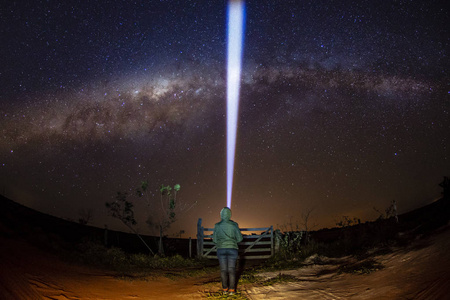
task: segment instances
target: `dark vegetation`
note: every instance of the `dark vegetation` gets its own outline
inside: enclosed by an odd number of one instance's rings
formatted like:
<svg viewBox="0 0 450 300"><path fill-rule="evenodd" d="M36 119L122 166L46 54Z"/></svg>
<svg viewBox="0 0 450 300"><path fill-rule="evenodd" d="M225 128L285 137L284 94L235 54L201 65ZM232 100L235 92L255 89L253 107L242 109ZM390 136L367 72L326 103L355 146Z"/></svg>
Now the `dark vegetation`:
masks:
<svg viewBox="0 0 450 300"><path fill-rule="evenodd" d="M152 199L148 181L143 181L135 191L134 197L145 201L147 212L147 218L146 222L149 227L159 229L159 234L158 249L157 253L161 256L165 256L165 254L163 238L169 228L176 220L177 214L192 208L196 203L189 206L186 202L177 201L177 194L180 190L180 185L176 183L173 187L162 185L159 187L160 199L160 206ZM131 199L127 199L130 195L126 192L118 192L114 201L106 202L105 205L108 210L110 216L117 219L137 236L148 250L150 254L154 255L156 253L152 249L141 236L134 227L137 223L134 214L134 205ZM180 234L183 232L181 229Z"/></svg>
<svg viewBox="0 0 450 300"><path fill-rule="evenodd" d="M339 267L338 269L338 273L342 273L361 274L368 274L383 268L381 264L377 262L373 259L368 259L360 262L344 265Z"/></svg>
<svg viewBox="0 0 450 300"><path fill-rule="evenodd" d="M380 218L373 222L359 223L353 224L310 232L310 241L304 241L302 232L286 232L280 235L281 243L280 250L267 265L274 269L287 268L303 265L304 260L314 254L318 254L315 263L320 263L320 256L336 258L351 255L355 256L362 260L370 256L389 253L393 247L400 247L408 245L417 238L425 239L441 226L448 224L450 215L450 200L443 198L420 209L398 216L398 223L394 217L386 218Z"/></svg>
<svg viewBox="0 0 450 300"><path fill-rule="evenodd" d="M111 230L98 228L64 220L31 210L0 195L0 238L5 239L13 238L26 240L31 244L46 251L57 254L65 260L92 265L102 268L118 271L124 274L149 274L149 270L166 270L168 274L180 274L172 271L181 270L183 274L201 271L206 267L217 266L216 260L205 260L189 258L189 243L188 239L164 238L165 255L149 255L148 251L135 235ZM374 258L376 255L389 253L394 248L409 245L413 240L426 239L439 228L448 224L450 215L449 181L446 176L440 186L444 189L443 198L419 209L398 216L393 214L390 207L385 210L376 221L361 223L358 219L346 217L336 223L338 227L309 232L293 231L278 232L278 252L270 259L254 268L247 268L241 275L241 280L252 280L254 272L261 270L276 270L297 268L307 264L323 264L322 257L335 258L350 256L357 258L350 263L339 267L338 273L367 274L383 268ZM141 236L150 247L157 249L160 237ZM196 257L196 248L192 246L192 257ZM196 245L196 241L192 240L192 245ZM289 280L282 277L278 280Z"/></svg>
<svg viewBox="0 0 450 300"><path fill-rule="evenodd" d="M401 215L397 215L395 201L382 212L377 210L380 214L379 218L374 221L362 223L358 218L345 216L336 222L335 228L307 232L301 231L276 231L279 248L276 254L261 267L266 270L276 270L297 268L305 265L305 260L308 259L308 264L323 264L322 257L337 258L348 256L354 257L357 261L339 267L338 272L342 273L367 274L383 268L373 257L392 252L395 248L404 247L411 244L413 240L421 239L425 240L439 228L448 224L450 219L450 181L448 177L444 177L444 181L439 184L443 189L442 198L426 206Z"/></svg>
<svg viewBox="0 0 450 300"><path fill-rule="evenodd" d="M0 195L0 238L25 240L30 244L38 248L56 255L65 261L90 265L109 270L113 270L128 274L145 272L153 270L176 269L181 269L188 273L210 265L210 263L195 259L189 259L189 240L176 238L164 238L166 256L148 255L148 250L135 234L89 226L65 220L39 212L23 206ZM141 237L150 247L158 248L159 237L141 235ZM194 248L191 256L196 257Z"/></svg>

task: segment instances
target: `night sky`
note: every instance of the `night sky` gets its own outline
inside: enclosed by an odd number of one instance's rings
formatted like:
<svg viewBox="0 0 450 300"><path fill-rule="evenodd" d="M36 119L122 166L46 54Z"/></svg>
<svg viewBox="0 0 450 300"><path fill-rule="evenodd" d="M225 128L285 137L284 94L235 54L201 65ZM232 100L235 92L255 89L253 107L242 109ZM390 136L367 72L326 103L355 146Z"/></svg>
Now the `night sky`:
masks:
<svg viewBox="0 0 450 300"><path fill-rule="evenodd" d="M93 211L92 225L127 230L118 221L108 217L104 202L113 200L118 191L133 193L143 179L150 182L152 205L160 207L159 185L181 184L176 201L187 204L197 203L193 209L183 212L172 226L172 233L181 230L194 237L197 220L201 216L206 227L213 227L226 200L226 1L144 1L50 0L46 1L3 1L0 13L0 173L1 191L5 196L30 207L59 217L78 220L81 209ZM316 224L315 229L333 226L343 215L372 221L380 215L373 208L383 211L395 199L400 213L425 205L440 197L442 176L450 176L449 15L442 1L288 1L248 0L246 4L247 11L232 208L233 218L242 227L300 224L302 213L312 210L310 226ZM141 198L129 197L135 204L139 232L152 233L144 222L146 208Z"/></svg>

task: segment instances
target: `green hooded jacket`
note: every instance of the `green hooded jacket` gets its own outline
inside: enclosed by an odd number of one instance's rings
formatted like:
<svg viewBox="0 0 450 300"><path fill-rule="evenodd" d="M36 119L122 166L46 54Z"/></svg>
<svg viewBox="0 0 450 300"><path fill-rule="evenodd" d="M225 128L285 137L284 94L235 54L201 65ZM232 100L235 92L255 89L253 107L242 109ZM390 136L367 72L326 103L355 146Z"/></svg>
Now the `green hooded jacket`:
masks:
<svg viewBox="0 0 450 300"><path fill-rule="evenodd" d="M213 242L217 245L217 249L226 248L238 249L238 243L242 241L243 238L237 223L231 220L230 221L231 215L231 210L226 207L221 210L220 215L222 220L215 224L213 235Z"/></svg>

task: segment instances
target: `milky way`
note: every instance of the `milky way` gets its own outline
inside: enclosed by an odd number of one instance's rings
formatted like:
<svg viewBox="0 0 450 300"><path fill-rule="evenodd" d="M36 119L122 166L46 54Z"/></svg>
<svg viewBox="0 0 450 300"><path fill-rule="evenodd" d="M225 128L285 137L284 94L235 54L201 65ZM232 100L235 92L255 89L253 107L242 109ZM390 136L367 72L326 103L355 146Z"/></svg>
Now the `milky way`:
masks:
<svg viewBox="0 0 450 300"><path fill-rule="evenodd" d="M64 4L9 4L1 31L8 41L0 53L7 59L1 70L0 175L3 193L12 199L51 214L76 220L80 209L93 209L93 225L111 224L120 228L107 214L104 203L111 200L118 191L132 191L143 180L149 179L154 199L159 201L157 190L160 184L181 184L180 200L197 206L181 216L171 229L175 232L183 229L192 234L198 217L202 217L207 226L215 221L226 196L226 118L225 7L223 3L183 1L176 6L168 2L127 6L120 0L117 5L89 3L85 7L70 1ZM368 220L378 217L373 207L382 210L395 198L402 213L436 199L440 194L438 184L450 169L449 152L450 126L448 94L448 37L446 27L447 13L437 4L429 6L419 1L384 4L340 2L301 4L291 1L274 5L264 1L247 1L247 24L236 154L233 205L233 217L244 227L284 224L289 220L300 222L302 212L312 209L317 228L332 225L344 215ZM146 232L145 216L138 210L138 227ZM134 198L138 208L144 205Z"/></svg>

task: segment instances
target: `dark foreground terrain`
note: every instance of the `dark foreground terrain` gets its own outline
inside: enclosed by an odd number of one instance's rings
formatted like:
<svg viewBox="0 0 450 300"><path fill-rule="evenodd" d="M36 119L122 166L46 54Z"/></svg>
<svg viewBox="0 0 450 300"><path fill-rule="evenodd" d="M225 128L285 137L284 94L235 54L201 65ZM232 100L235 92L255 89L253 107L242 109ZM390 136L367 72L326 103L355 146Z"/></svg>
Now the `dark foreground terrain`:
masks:
<svg viewBox="0 0 450 300"><path fill-rule="evenodd" d="M239 299L449 299L450 291L450 257L448 253L450 249L450 226L439 221L434 228L423 230L422 224L400 234L410 236L407 243L390 247L388 251L377 249L365 256L346 256L334 258L316 255L305 260L304 265L294 269L255 273L256 280L241 282ZM29 227L23 222L8 220L14 217L10 212L2 211L3 217L0 223L0 299L184 299L221 298L219 272L215 269L189 276L167 276L167 270L134 277L125 277L115 272L76 263L61 259L55 249L67 247L71 243L61 240L58 245L48 246L51 242L61 239L54 233L46 233L44 229L40 229L38 234L31 234L35 228ZM417 216L409 214L410 218L419 218L425 214L420 212ZM290 279L267 283L284 276ZM438 214L435 210L429 214Z"/></svg>

